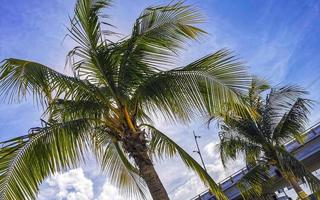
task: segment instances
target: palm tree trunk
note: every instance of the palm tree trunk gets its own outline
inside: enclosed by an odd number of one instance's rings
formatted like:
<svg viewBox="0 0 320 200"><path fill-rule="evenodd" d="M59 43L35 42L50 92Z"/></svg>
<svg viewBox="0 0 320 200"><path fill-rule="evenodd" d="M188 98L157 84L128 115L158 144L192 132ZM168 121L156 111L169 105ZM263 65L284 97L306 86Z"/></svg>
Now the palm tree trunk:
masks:
<svg viewBox="0 0 320 200"><path fill-rule="evenodd" d="M303 200L307 200L309 199L307 194L306 193L300 186L296 178L292 176L287 178L289 179L288 180L291 185L299 197L299 198Z"/></svg>
<svg viewBox="0 0 320 200"><path fill-rule="evenodd" d="M169 200L168 194L167 193L157 173L149 156L145 138L144 133L145 132L137 132L139 133L131 134L127 134L127 135L126 139L122 142L124 142L124 147L125 149L134 160L139 169L140 176L143 178L147 185L153 200Z"/></svg>
<svg viewBox="0 0 320 200"><path fill-rule="evenodd" d="M141 177L144 179L147 184L149 190L153 199L156 200L169 200L168 194L167 193L156 171L155 170L153 165L150 159L148 158L147 158L143 160L137 159L135 159L135 163L138 165Z"/></svg>

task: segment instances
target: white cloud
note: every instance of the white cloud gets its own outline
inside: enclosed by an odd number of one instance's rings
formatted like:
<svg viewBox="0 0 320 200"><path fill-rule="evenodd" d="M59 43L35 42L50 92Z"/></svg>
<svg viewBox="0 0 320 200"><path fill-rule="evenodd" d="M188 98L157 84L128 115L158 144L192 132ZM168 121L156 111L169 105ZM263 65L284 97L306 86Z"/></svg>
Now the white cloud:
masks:
<svg viewBox="0 0 320 200"><path fill-rule="evenodd" d="M209 157L213 158L217 156L216 145L218 144L215 142L211 142L209 143L206 145L205 145L204 149L206 153L207 153Z"/></svg>
<svg viewBox="0 0 320 200"><path fill-rule="evenodd" d="M55 175L46 181L46 186L40 193L38 198L39 200L52 199L56 199L77 200L89 200L93 199L94 195L93 190L93 183L90 179L86 178L84 173L82 169L78 167L78 169L71 170L65 173Z"/></svg>
<svg viewBox="0 0 320 200"><path fill-rule="evenodd" d="M103 185L94 185L94 183L97 184L94 177L86 177L83 168L76 168L78 169L71 170L65 173L57 174L50 178L46 180L43 186L41 186L40 194L38 196L38 200L99 200L126 200L118 192L117 188L109 183L108 181L105 181ZM94 190L94 186L99 189L97 190ZM86 172L88 170L85 168ZM99 188L100 186L101 190Z"/></svg>
<svg viewBox="0 0 320 200"><path fill-rule="evenodd" d="M110 184L111 183L105 182L104 186L103 184L103 189L98 198L96 199L99 200L124 200L124 198L119 195L117 188Z"/></svg>

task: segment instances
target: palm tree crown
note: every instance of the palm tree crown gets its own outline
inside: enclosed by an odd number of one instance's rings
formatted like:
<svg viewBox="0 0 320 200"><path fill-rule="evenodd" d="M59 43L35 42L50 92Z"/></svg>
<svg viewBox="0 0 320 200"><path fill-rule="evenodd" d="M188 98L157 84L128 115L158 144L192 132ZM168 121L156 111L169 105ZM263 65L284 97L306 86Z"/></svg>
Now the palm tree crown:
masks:
<svg viewBox="0 0 320 200"><path fill-rule="evenodd" d="M252 86L246 99L252 111L245 116L240 116L233 113L225 115L221 124L221 131L220 135L221 141L219 145L220 154L224 165L228 159L236 159L241 154L244 158L250 170L239 182L238 186L244 197L261 195L266 186L272 184L272 180L269 176L269 170L275 167L280 174L291 184L298 187L297 181L301 180L309 184L310 188L315 192L320 189L320 181L310 172L290 153L285 148L283 144L293 138L299 142L303 142L303 135L308 119L309 111L312 105L312 101L303 97L307 92L295 86L289 86L271 90L266 96L265 101L262 96L262 93L270 89L269 85L264 81L253 79ZM303 192L302 189L295 188L299 192Z"/></svg>
<svg viewBox="0 0 320 200"><path fill-rule="evenodd" d="M104 172L123 194L136 199L145 198L148 190L154 199L168 199L168 196L153 166L152 156L158 157L179 155L187 167L195 171L206 185L221 199L227 199L216 184L197 162L172 140L154 127L150 116L160 114L169 120L177 122L187 122L200 115L205 116L214 114L226 105L235 105L240 102L239 95L248 85L248 77L242 64L225 49L206 56L185 66L175 68L175 61L187 40L195 39L206 33L196 25L203 22L203 17L197 9L181 2L160 6L146 8L135 22L130 35L115 42L113 38L112 25L106 22L107 16L102 13L103 8L111 6L109 0L78 0L75 7L75 15L70 21L69 35L78 45L68 53L68 60L74 75L70 76L58 72L51 68L35 62L12 58L4 60L0 69L0 93L4 100L19 101L30 95L45 108L46 122L40 127L31 129L29 134L3 142L0 151L0 199L32 199L36 197L39 185L47 176L78 166L85 158L86 153L93 152L100 163Z"/></svg>

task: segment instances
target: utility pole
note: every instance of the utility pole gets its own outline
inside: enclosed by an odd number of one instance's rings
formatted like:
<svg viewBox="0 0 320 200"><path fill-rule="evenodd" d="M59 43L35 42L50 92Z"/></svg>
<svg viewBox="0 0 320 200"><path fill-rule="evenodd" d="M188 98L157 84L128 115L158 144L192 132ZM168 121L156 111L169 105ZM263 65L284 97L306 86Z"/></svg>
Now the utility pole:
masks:
<svg viewBox="0 0 320 200"><path fill-rule="evenodd" d="M192 151L199 154L203 167L206 172L207 172L207 170L202 156L198 143L197 139L201 138L201 136L197 136L195 133L195 131L193 131L193 133L197 149L197 151Z"/></svg>

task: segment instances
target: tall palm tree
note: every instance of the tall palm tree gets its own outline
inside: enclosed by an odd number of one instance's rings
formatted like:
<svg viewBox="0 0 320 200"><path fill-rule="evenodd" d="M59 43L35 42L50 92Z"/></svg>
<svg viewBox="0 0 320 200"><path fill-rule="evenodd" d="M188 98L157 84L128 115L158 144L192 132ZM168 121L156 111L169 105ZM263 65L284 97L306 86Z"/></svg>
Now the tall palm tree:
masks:
<svg viewBox="0 0 320 200"><path fill-rule="evenodd" d="M294 137L299 142L303 142L303 135L308 119L309 111L312 105L312 101L303 97L307 92L295 86L289 86L271 90L263 101L262 93L267 91L271 88L265 81L257 80L252 80L252 86L246 99L252 112L244 116L236 115L233 111L223 117L220 136L221 142L218 146L219 148L222 161L226 167L226 161L230 159L236 159L239 155L243 156L250 171L239 181L238 186L244 197L250 197L262 194L264 188L273 182L269 176L269 171L275 169L278 174L286 179L291 185L301 199L306 199L307 196L298 183L300 180L307 183L313 192L319 191L320 187L320 182L311 172L306 169L304 165L295 158L294 155L287 151L283 144Z"/></svg>
<svg viewBox="0 0 320 200"><path fill-rule="evenodd" d="M79 166L86 158L87 153L92 152L100 163L104 172L123 194L136 199L145 198L149 191L153 199L166 200L168 195L154 167L154 158L171 157L178 154L187 167L195 172L219 199L227 199L218 186L193 158L165 134L153 127L151 117L162 116L169 121L186 123L198 116L206 116L213 114L225 105L236 105L240 102L239 95L247 86L249 82L243 65L226 50L221 50L181 67L175 67L176 59L188 40L196 39L206 32L196 26L203 21L203 17L197 9L180 2L167 5L146 8L135 22L130 35L117 41L113 41L115 37L110 24L106 22L106 16L102 12L103 8L111 6L109 0L78 0L75 7L75 15L70 21L69 35L78 45L68 53L69 63L74 75L65 75L36 62L12 58L4 60L0 69L0 94L7 101L19 101L31 95L36 102L44 108L45 121L41 127L31 128L29 134L3 142L0 151L0 199L32 199L36 197L39 184L49 175Z"/></svg>

